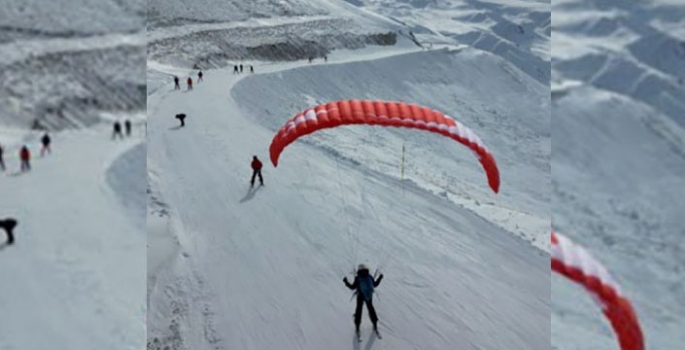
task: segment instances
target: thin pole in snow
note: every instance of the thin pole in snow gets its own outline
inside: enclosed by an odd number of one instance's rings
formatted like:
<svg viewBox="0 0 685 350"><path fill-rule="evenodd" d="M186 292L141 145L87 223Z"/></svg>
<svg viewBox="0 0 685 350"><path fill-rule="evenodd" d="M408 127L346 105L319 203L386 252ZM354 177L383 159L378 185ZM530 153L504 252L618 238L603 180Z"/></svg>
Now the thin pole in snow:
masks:
<svg viewBox="0 0 685 350"><path fill-rule="evenodd" d="M401 180L404 180L404 176L405 158L405 145L403 142L402 148L401 165Z"/></svg>

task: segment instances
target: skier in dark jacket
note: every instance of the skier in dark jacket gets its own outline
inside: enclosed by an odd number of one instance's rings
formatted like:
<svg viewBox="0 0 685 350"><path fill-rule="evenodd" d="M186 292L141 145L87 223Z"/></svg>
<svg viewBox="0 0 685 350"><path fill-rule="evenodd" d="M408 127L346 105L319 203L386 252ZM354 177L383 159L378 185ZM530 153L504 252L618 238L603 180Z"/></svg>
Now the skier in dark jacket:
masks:
<svg viewBox="0 0 685 350"><path fill-rule="evenodd" d="M4 171L6 170L3 158L3 154L4 150L1 144L0 147L0 170Z"/></svg>
<svg viewBox="0 0 685 350"><path fill-rule="evenodd" d="M254 73L254 66L252 65L250 65L250 72L253 73Z"/></svg>
<svg viewBox="0 0 685 350"><path fill-rule="evenodd" d="M179 90L181 89L180 86L180 78L179 80L178 76L174 76L175 90Z"/></svg>
<svg viewBox="0 0 685 350"><path fill-rule="evenodd" d="M187 116L183 113L179 114L178 114L174 117L178 119L179 119L181 123L181 127L184 127L185 123L184 125L184 120L186 117Z"/></svg>
<svg viewBox="0 0 685 350"><path fill-rule="evenodd" d="M14 242L13 230L16 226L18 221L12 218L7 218L3 220L0 220L0 228L4 229L8 237L7 242L7 244L13 244Z"/></svg>
<svg viewBox="0 0 685 350"><path fill-rule="evenodd" d="M234 74L238 74L239 73L238 66L239 65L234 65L234 69L233 72Z"/></svg>
<svg viewBox="0 0 685 350"><path fill-rule="evenodd" d="M374 329L377 333L377 326L378 318L372 303L372 298L374 290L380 283L383 278L383 274L380 274L377 280L374 280L373 276L370 275L369 270L365 265L361 264L358 267L357 275L353 283L349 283L346 276L343 281L348 288L355 291L356 297L356 307L354 317L355 328L358 338L359 336L359 329L361 321L363 304L366 303L369 314Z"/></svg>
<svg viewBox="0 0 685 350"><path fill-rule="evenodd" d="M251 186L254 186L254 182L257 175L259 177L260 185L263 185L263 180L261 172L262 166L263 166L261 162L257 157L256 155L255 155L251 164L252 170L253 168L253 173L251 179Z"/></svg>
<svg viewBox="0 0 685 350"><path fill-rule="evenodd" d="M240 71L241 74L243 71L243 64L241 64L239 65Z"/></svg>
<svg viewBox="0 0 685 350"><path fill-rule="evenodd" d="M128 138L131 134L132 124L130 120L126 119L124 123L126 134L126 135Z"/></svg>
<svg viewBox="0 0 685 350"><path fill-rule="evenodd" d="M29 171L31 169L30 164L30 159L31 155L29 149L24 144L20 150L20 159L21 163L20 168L21 172Z"/></svg>
<svg viewBox="0 0 685 350"><path fill-rule="evenodd" d="M51 153L50 145L51 141L51 139L47 132L45 133L41 139L42 146L41 151L41 156L44 156L45 153Z"/></svg>
<svg viewBox="0 0 685 350"><path fill-rule="evenodd" d="M115 139L118 135L119 137L119 138L123 139L123 136L121 128L121 124L119 121L115 121L114 125L113 126L113 130L112 139Z"/></svg>
<svg viewBox="0 0 685 350"><path fill-rule="evenodd" d="M193 88L193 81L191 77L188 77L187 82L187 88L188 90L192 90Z"/></svg>

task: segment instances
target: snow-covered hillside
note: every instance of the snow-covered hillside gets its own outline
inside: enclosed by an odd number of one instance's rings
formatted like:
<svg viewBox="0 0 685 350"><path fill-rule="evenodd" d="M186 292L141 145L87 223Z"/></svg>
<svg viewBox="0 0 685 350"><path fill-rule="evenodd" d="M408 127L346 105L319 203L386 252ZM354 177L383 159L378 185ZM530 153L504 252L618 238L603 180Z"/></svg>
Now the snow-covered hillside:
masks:
<svg viewBox="0 0 685 350"><path fill-rule="evenodd" d="M685 278L685 231L681 222L685 183L685 130L683 124L685 93L682 83L685 72L684 50L685 6L673 1L632 2L610 1L557 1L553 8L553 150L552 167L554 183L554 227L586 247L604 263L623 287L623 291L634 303L645 334L647 349L678 349L683 345L685 290L682 283ZM552 343L554 349L616 349L613 333L597 307L584 292L564 279L555 277L552 282Z"/></svg>
<svg viewBox="0 0 685 350"><path fill-rule="evenodd" d="M380 15L364 10L340 0L327 0L305 1L298 0L280 1L221 1L207 0L195 2L153 0L148 2L148 58L158 62L168 63L181 67L215 68L225 66L239 60L301 60L310 57L320 58L336 49L358 49L371 45L389 46L393 45L416 46L405 27Z"/></svg>
<svg viewBox="0 0 685 350"><path fill-rule="evenodd" d="M90 126L100 121L97 116L101 112L139 112L145 105L145 59L144 40L145 2L138 0L115 1L83 0L53 1L44 3L12 0L3 4L3 9L0 13L0 81L0 124L20 128L45 128L53 130Z"/></svg>
<svg viewBox="0 0 685 350"><path fill-rule="evenodd" d="M194 75L184 64L176 67L152 60L148 64L149 97L148 198L148 349L324 349L403 349L503 349L546 349L549 345L549 264L550 136L548 87L500 57L474 48L460 47L428 51L409 46L332 51L327 62L257 62L254 74L234 75L230 69L209 70L192 91L174 91L170 77ZM250 162L253 154L268 162L268 147L277 129L296 112L322 102L343 98L404 100L447 112L479 134L497 159L503 179L500 194L492 194L477 159L459 143L421 131L358 126L318 132L290 146L283 154L278 168L266 165L264 172L266 186L249 190ZM362 261L386 274L375 299L383 340L371 338L368 317L364 315L362 344L353 340L353 304L341 278ZM407 179L400 180L401 145L406 146ZM186 127L177 127L176 113L187 113Z"/></svg>

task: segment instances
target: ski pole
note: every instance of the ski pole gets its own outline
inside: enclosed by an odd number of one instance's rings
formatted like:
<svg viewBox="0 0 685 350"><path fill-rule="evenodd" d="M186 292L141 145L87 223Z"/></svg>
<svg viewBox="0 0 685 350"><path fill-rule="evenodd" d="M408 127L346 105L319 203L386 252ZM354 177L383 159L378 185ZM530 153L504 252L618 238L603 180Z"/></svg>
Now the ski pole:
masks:
<svg viewBox="0 0 685 350"><path fill-rule="evenodd" d="M405 145L403 142L402 149L401 166L401 180L405 179L404 178L404 167L405 159Z"/></svg>

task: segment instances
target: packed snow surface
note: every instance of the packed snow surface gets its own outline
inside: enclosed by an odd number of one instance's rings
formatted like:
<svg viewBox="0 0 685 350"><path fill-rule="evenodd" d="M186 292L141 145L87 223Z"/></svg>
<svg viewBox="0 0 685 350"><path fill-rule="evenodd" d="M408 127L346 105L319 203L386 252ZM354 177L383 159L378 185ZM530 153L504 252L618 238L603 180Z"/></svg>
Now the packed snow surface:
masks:
<svg viewBox="0 0 685 350"><path fill-rule="evenodd" d="M146 147L143 129L137 125L130 139L111 141L109 126L86 130L64 132L52 135L52 153L41 157L39 153L39 133L29 133L25 130L4 128L0 132L0 142L4 147L7 170L0 174L0 218L15 217L19 223L15 231L15 245L6 245L4 235L0 237L0 278L3 296L0 300L0 326L3 330L0 340L0 349L141 349L146 335L145 328L146 305L142 296L145 290L145 197L144 193L146 158ZM18 147L27 144L33 155L32 170L26 173L19 173Z"/></svg>

